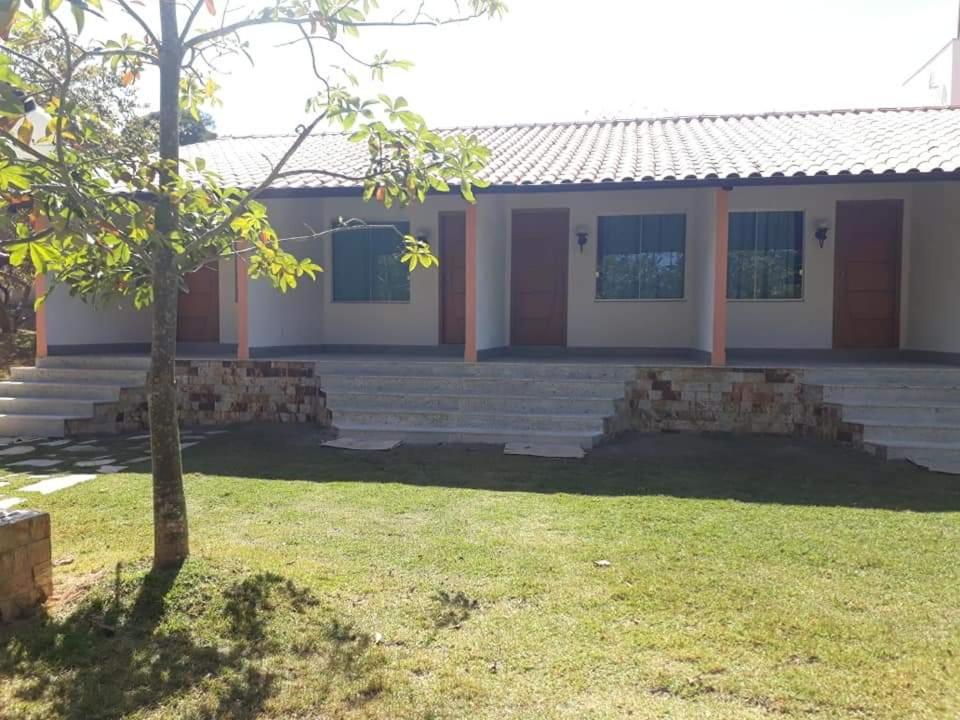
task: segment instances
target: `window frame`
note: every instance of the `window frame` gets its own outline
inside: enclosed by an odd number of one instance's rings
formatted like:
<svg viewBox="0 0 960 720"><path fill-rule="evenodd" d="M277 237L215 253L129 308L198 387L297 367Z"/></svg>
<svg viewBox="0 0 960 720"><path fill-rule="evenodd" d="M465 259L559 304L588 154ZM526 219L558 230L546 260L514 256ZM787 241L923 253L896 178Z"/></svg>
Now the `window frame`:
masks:
<svg viewBox="0 0 960 720"><path fill-rule="evenodd" d="M388 300L368 299L346 300L337 298L337 280L336 275L337 249L336 234L341 228L335 228L331 237L330 300L331 304L356 305L403 305L412 303L413 288L412 283L408 280L408 295L407 299ZM397 231L403 232L402 226L406 226L406 233L410 232L410 220L363 220L364 225L393 225ZM359 234L359 230L347 231ZM407 271L408 279L411 277L411 273ZM402 237L397 239L402 245ZM377 231L384 228L376 228Z"/></svg>
<svg viewBox="0 0 960 720"><path fill-rule="evenodd" d="M688 221L689 213L685 210L658 212L626 212L597 214L595 218L595 245L593 275L594 303L673 303L684 302L688 300L687 291L688 287L687 276L687 245L689 223ZM605 298L599 297L599 288L601 257L600 227L603 218L635 217L637 218L678 216L683 218L683 271L681 275L681 294L677 297L652 298L648 297L620 298ZM643 246L643 238L641 233L640 243L641 253Z"/></svg>
<svg viewBox="0 0 960 720"><path fill-rule="evenodd" d="M739 208L728 210L728 232L727 265L728 281L726 302L731 303L800 303L805 302L806 281L807 237L807 209L764 208L766 209ZM769 297L735 298L729 297L730 290L729 285L729 268L730 252L729 241L730 237L729 230L730 216L741 213L750 213L756 215L774 213L798 213L801 217L800 248L801 255L800 274L800 293L798 297Z"/></svg>

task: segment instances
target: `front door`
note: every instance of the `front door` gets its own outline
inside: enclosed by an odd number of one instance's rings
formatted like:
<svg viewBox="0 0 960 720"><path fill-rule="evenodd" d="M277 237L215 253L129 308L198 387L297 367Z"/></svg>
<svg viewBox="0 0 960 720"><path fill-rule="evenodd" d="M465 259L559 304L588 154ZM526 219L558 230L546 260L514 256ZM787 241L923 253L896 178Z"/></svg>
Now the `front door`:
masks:
<svg viewBox="0 0 960 720"><path fill-rule="evenodd" d="M181 292L178 299L177 341L182 342L211 343L219 343L219 274L216 266L206 266L185 276L188 292Z"/></svg>
<svg viewBox="0 0 960 720"><path fill-rule="evenodd" d="M512 216L511 286L511 345L566 346L569 214L565 210L516 210Z"/></svg>
<svg viewBox="0 0 960 720"><path fill-rule="evenodd" d="M834 347L848 349L895 348L899 346L899 300L903 203L899 201L852 201L837 203L834 314Z"/></svg>
<svg viewBox="0 0 960 720"><path fill-rule="evenodd" d="M465 243L466 222L464 212L440 213L439 221L440 237L440 325L441 344L461 345L465 343L465 262L466 258Z"/></svg>

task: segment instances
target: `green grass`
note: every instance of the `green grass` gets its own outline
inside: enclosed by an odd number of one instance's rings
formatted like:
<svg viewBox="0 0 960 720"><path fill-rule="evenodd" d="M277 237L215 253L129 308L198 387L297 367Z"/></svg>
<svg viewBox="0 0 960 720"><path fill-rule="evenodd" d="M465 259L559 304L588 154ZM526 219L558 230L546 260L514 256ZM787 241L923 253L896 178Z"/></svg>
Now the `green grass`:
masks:
<svg viewBox="0 0 960 720"><path fill-rule="evenodd" d="M186 454L193 557L177 574L149 575L146 571L151 542L149 477L141 473L108 476L37 500L52 515L55 559L73 559L55 570L59 597L49 613L0 631L0 717L7 718L536 718L956 718L960 710L960 481L832 447L786 439L656 435L599 450L582 462L505 457L489 449L409 449L366 455L319 449L317 435L302 429L260 427L206 441Z"/></svg>

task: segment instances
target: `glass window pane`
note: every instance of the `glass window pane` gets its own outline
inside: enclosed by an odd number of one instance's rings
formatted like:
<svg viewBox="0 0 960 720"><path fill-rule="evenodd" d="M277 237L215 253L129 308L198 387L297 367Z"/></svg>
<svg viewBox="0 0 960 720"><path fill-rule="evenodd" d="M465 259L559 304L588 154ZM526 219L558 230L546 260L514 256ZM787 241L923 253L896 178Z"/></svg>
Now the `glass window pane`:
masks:
<svg viewBox="0 0 960 720"><path fill-rule="evenodd" d="M684 283L685 241L685 216L679 214L643 216L642 235L642 250L639 271L639 290L641 298L682 298Z"/></svg>
<svg viewBox="0 0 960 720"><path fill-rule="evenodd" d="M369 231L363 230L345 230L334 233L333 242L333 293L334 301L361 301L369 299L370 277L369 279L370 257Z"/></svg>
<svg viewBox="0 0 960 720"><path fill-rule="evenodd" d="M798 211L731 213L729 221L728 299L798 299L802 297L803 235L803 213Z"/></svg>
<svg viewBox="0 0 960 720"><path fill-rule="evenodd" d="M802 293L802 268L803 214L799 212L768 212L758 214L757 231L758 282L758 297L774 299L793 299L800 298Z"/></svg>
<svg viewBox="0 0 960 720"><path fill-rule="evenodd" d="M733 299L751 299L755 297L755 274L754 257L756 246L756 213L750 212L729 213L728 262L728 286L727 297Z"/></svg>
<svg viewBox="0 0 960 720"><path fill-rule="evenodd" d="M638 216L605 216L599 218L598 233L597 297L601 299L635 299L639 296L638 277L640 242L640 225Z"/></svg>
<svg viewBox="0 0 960 720"><path fill-rule="evenodd" d="M400 259L404 248L401 235L409 232L409 223L395 223L396 231L390 228L342 231L334 234L334 257L333 261L334 301L410 301L409 271Z"/></svg>

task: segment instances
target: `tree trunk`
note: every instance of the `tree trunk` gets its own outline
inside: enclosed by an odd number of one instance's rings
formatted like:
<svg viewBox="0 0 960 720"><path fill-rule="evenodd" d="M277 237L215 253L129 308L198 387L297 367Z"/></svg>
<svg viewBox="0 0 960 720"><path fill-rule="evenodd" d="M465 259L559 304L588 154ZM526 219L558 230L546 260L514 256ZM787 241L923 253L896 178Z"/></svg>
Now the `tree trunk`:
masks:
<svg viewBox="0 0 960 720"><path fill-rule="evenodd" d="M177 209L168 196L162 193L156 207L156 229L161 238L154 254L152 348L149 387L149 411L152 458L154 515L154 568L177 566L189 555L187 510L183 484L175 375L178 283L179 276L174 253L167 241L168 236L177 226ZM165 160L179 161L179 87L181 54L178 33L175 0L159 0L162 44L159 54L161 92L160 101L159 156ZM170 179L170 174L164 171L159 178L164 186Z"/></svg>

